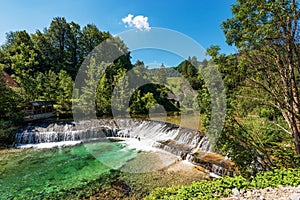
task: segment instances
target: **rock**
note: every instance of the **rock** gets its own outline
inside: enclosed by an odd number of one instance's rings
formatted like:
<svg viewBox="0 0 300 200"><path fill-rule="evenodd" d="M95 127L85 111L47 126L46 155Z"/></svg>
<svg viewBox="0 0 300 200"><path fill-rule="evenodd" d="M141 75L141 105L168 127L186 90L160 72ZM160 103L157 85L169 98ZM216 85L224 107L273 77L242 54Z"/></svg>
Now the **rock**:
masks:
<svg viewBox="0 0 300 200"><path fill-rule="evenodd" d="M251 191L247 191L247 193L243 196L247 197L251 197L252 193Z"/></svg>
<svg viewBox="0 0 300 200"><path fill-rule="evenodd" d="M254 194L258 194L259 191L257 190L252 190L253 195Z"/></svg>
<svg viewBox="0 0 300 200"><path fill-rule="evenodd" d="M265 197L263 195L259 197L259 200L265 200Z"/></svg>
<svg viewBox="0 0 300 200"><path fill-rule="evenodd" d="M233 197L239 197L240 196L240 192L237 188L233 188L235 189L232 189Z"/></svg>
<svg viewBox="0 0 300 200"><path fill-rule="evenodd" d="M292 200L300 200L300 194L297 194L295 193L291 195L290 194L289 199Z"/></svg>
<svg viewBox="0 0 300 200"><path fill-rule="evenodd" d="M237 188L233 188L231 197L227 198L223 198L222 200L230 200L234 199L245 200L300 200L300 186L296 187L288 186L282 186L278 188L271 188L271 187L263 189L255 189L246 191L242 190L238 190Z"/></svg>

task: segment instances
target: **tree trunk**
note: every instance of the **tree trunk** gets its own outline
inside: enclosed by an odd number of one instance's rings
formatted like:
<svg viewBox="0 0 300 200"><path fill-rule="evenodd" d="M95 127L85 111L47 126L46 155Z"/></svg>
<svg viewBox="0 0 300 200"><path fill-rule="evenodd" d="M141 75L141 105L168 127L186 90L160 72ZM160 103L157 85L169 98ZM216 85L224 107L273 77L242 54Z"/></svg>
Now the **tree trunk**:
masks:
<svg viewBox="0 0 300 200"><path fill-rule="evenodd" d="M292 126L291 130L294 141L295 149L297 154L300 154L300 150L299 139L300 132L297 130L299 130L299 126L298 128L297 126L293 124L293 128Z"/></svg>

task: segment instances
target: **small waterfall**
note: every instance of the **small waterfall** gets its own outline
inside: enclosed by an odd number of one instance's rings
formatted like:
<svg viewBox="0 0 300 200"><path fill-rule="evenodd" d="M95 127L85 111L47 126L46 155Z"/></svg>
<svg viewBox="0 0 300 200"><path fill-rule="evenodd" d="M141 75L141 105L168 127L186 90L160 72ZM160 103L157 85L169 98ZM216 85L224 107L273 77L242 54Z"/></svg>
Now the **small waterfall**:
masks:
<svg viewBox="0 0 300 200"><path fill-rule="evenodd" d="M178 156L191 162L205 167L218 175L222 175L227 173L225 168L215 163L205 162L200 160L195 156L199 152L210 152L212 149L208 137L199 131L181 127L177 125L160 121L156 121L136 119L104 119L100 120L94 120L64 123L41 124L33 126L29 126L15 134L15 141L17 146L30 144L51 143L69 141L86 141L102 139L109 137L137 138L149 146L159 148Z"/></svg>
<svg viewBox="0 0 300 200"><path fill-rule="evenodd" d="M117 135L118 130L114 128L113 129L105 127L98 127L94 126L90 128L86 128L82 129L82 127L78 127L75 123L70 124L66 123L60 124L50 124L45 126L45 124L38 126L29 126L22 130L21 130L15 134L15 142L18 146L28 144L50 143L66 141L87 141L105 138L106 137L113 137Z"/></svg>

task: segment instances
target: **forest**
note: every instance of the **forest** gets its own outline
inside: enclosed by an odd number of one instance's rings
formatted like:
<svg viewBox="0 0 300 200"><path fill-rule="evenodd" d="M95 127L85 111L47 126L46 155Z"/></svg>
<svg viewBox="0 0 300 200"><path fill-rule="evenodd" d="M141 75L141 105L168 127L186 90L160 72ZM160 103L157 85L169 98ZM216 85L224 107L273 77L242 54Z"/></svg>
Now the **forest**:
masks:
<svg viewBox="0 0 300 200"><path fill-rule="evenodd" d="M300 68L299 23L300 15L298 2L291 0L275 1L239 0L232 7L232 18L228 19L221 24L227 43L237 48L237 53L228 55L224 54L216 44L206 50L210 60L199 60L193 55L181 62L178 66L166 67L162 64L159 69L150 69L141 61L131 63L130 52L123 41L107 32L102 32L94 24L88 24L83 27L73 21L69 22L63 17L54 17L49 27L29 35L25 30L7 33L5 44L0 47L0 68L2 72L0 80L0 144L2 148L13 142L12 133L23 124L22 105L28 101L41 100L50 100L56 102L56 108L59 112L61 117L66 119L72 117L72 102L79 99L89 105L90 93L95 92L95 110L97 117L107 117L112 116L111 94L119 81L130 88L134 88L134 82L146 82L150 80L155 84L148 84L133 91L128 108L123 108L121 104L115 106L122 116L122 110L127 109L131 116L148 115L150 109L159 110L157 105L162 105L168 114L180 113L184 109L193 110L195 103L200 107L201 121L201 131L206 132L209 127L209 120L211 116L211 95L202 74L207 73L212 65L216 66L222 76L226 93L226 101L227 107L224 128L216 143L215 149L221 154L231 158L241 175L249 180L257 187L264 187L262 179L271 184L285 184L277 180L277 176L283 176L281 171L274 175L274 180L269 177L260 177L260 172L281 169L298 168L300 163ZM168 95L171 91L161 83L180 81L174 70L183 75L197 93L195 102L188 102L189 107L182 107L175 101L168 100ZM89 53L102 42L109 40L122 55L112 62L100 63ZM97 88L82 87L75 99L73 89L78 71L84 60L88 60L90 66L86 72L85 85L97 84ZM173 189L158 190L151 194L149 199L165 198L176 193L178 198L185 193L184 189L172 188ZM252 184L243 185L244 178L238 178L233 180L228 180L232 187L247 188ZM89 78L96 75L98 66L107 64L104 75L98 79ZM132 77L128 80L123 76L129 71L133 71ZM7 75L15 81L13 85L7 83ZM119 91L121 96L129 95L130 91ZM225 193L229 191L218 183L221 191ZM292 179L289 183L299 183L299 179ZM299 171L291 171L283 173L294 174ZM252 179L257 174L261 179ZM150 70L150 74L143 73Z"/></svg>
<svg viewBox="0 0 300 200"><path fill-rule="evenodd" d="M72 101L83 101L83 104L89 105L90 92L95 93L95 111L97 117L112 116L111 100L112 92L119 81L123 82L127 88L132 88L133 92L130 98L130 105L127 111L132 115L147 115L150 108L157 109L156 105L162 105L167 112L178 112L180 106L175 102L170 101L168 98L169 89L162 84L166 84L168 78L173 77L172 71L176 70L189 80L192 86L195 90L199 89L203 84L199 78L198 67L191 64L191 61L198 62L195 57L183 62L176 67L167 68L162 64L159 69L148 70L142 61L138 61L133 65L130 60L130 53L127 49L126 45L118 38L113 36L107 32L101 32L94 24L88 24L82 28L74 22L67 22L64 17L56 17L51 22L50 27L32 34L27 33L26 30L6 33L6 43L1 47L0 60L2 73L1 82L1 133L4 144L12 141L10 140L5 141L11 134L12 130L19 127L22 123L22 105L27 102L39 100L54 101L61 119L72 118ZM107 63L108 67L103 75L99 78L101 66L105 64L89 54L93 49L105 41L111 41L111 51L106 50L105 55L122 52L117 59ZM77 72L85 59L89 66L83 73L85 77L83 81L85 85L80 90L73 93ZM147 82L152 83L138 88L134 89L135 82ZM133 69L130 78L125 80L123 77L125 73ZM119 91L122 98L129 95L130 91ZM8 77L13 80L13 85L6 83ZM118 110L124 110L124 105L116 105ZM96 88L90 87L94 84ZM72 96L77 93L77 97ZM90 108L87 107L87 113Z"/></svg>

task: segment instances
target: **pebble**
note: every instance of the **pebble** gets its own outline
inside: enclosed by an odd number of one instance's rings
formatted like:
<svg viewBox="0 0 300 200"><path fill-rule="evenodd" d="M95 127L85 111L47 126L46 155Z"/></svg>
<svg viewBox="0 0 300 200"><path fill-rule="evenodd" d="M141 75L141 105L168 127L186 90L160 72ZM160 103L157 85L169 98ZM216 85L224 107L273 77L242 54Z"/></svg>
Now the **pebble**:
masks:
<svg viewBox="0 0 300 200"><path fill-rule="evenodd" d="M239 192L238 188L234 188L233 190L232 188L233 197L239 197L240 195L240 190Z"/></svg>
<svg viewBox="0 0 300 200"><path fill-rule="evenodd" d="M300 200L300 194L293 194L289 196L290 200Z"/></svg>
<svg viewBox="0 0 300 200"><path fill-rule="evenodd" d="M274 188L270 188L270 187L262 189L255 189L246 191L244 190L239 190L235 187L232 191L232 195L221 200L225 200L235 199L240 200L300 200L300 184L298 187L286 186L287 187Z"/></svg>

